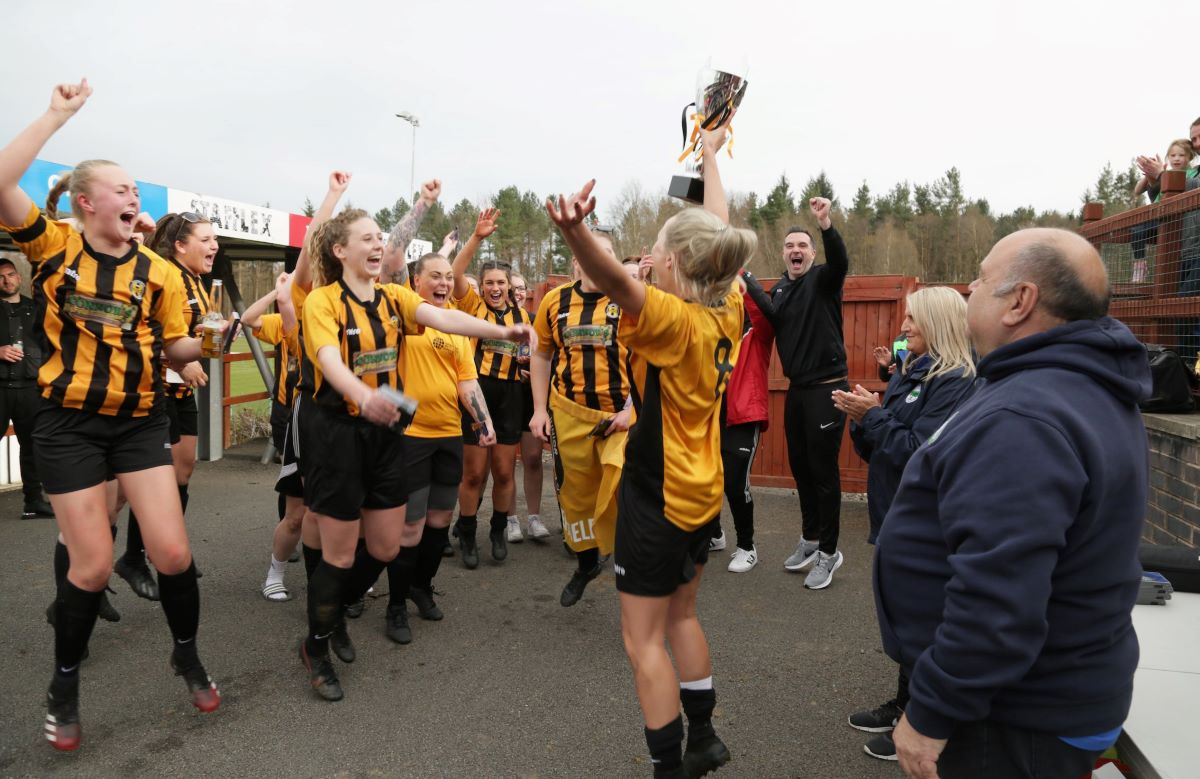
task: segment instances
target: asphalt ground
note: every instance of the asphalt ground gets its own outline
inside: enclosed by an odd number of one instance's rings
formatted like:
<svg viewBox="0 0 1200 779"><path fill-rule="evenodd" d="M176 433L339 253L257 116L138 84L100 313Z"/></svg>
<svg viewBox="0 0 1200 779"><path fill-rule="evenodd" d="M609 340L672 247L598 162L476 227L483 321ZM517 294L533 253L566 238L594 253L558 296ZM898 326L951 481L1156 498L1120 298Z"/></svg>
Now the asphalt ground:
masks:
<svg viewBox="0 0 1200 779"><path fill-rule="evenodd" d="M445 621L423 623L411 608L414 643L394 645L382 633L387 598L370 599L363 617L349 625L359 653L354 665L336 664L347 697L335 705L319 700L310 690L295 651L305 628L302 564L288 565L287 580L296 598L282 605L261 597L275 515L274 467L258 464L261 442L232 451L222 462L200 464L192 481L188 523L196 561L203 571L200 654L224 695L220 711L204 716L191 707L185 685L168 670L170 636L158 604L139 599L114 575L119 623L98 622L82 672L81 707L84 743L76 754L56 754L41 737L45 690L52 667L53 636L43 613L53 598L52 551L56 532L51 519L20 521L20 490L0 495L0 657L9 665L0 675L0 776L511 777L645 777L651 774L637 699L621 642L618 605L610 566L574 608L562 609L557 600L575 565L559 543L512 545L506 563L491 562L486 541L487 500L481 512L482 564L474 572L447 558L436 582ZM699 610L711 647L718 700L714 721L734 759L716 775L724 777L897 777L899 768L863 754L864 735L845 724L849 712L882 702L894 693L894 668L880 650L871 590L865 503L843 504L841 547L847 559L829 588L814 593L781 566L799 536L799 510L794 491L756 490L756 540L762 562L747 574L727 572L733 524L725 517L729 551L714 553L700 591ZM543 515L555 529L557 516L547 467Z"/></svg>

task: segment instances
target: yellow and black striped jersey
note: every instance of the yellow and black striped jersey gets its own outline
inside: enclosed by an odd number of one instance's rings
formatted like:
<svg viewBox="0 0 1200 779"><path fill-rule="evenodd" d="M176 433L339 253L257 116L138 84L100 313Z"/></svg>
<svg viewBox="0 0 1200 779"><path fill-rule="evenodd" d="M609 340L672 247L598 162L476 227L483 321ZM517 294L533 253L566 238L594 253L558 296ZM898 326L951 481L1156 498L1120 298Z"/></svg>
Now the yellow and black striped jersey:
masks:
<svg viewBox="0 0 1200 779"><path fill-rule="evenodd" d="M260 340L277 348L274 398L278 403L290 407L294 399L300 372L299 324L289 332L284 332L282 315L278 314L266 314L261 317L259 327L252 331L254 336Z"/></svg>
<svg viewBox="0 0 1200 779"><path fill-rule="evenodd" d="M475 350L476 368L479 376L512 381L522 381L520 371L525 367L517 360L520 350L519 342L496 339L476 339ZM456 308L478 318L506 327L519 324L532 324L532 316L525 309L510 304L506 309L499 311L490 308L472 288L468 287L467 294L452 302Z"/></svg>
<svg viewBox="0 0 1200 779"><path fill-rule="evenodd" d="M119 258L95 252L81 233L67 223L46 219L34 205L19 225L0 225L30 261L33 268L32 288L37 314L35 334L46 357L37 374L43 397L58 405L104 415L128 417L149 415L163 392L163 344L189 335L183 314L184 298L181 281L168 262L132 240L128 252Z"/></svg>
<svg viewBox="0 0 1200 779"><path fill-rule="evenodd" d="M720 403L739 351L743 320L743 300L740 290L732 290L718 307L708 307L647 287L645 305L637 318L626 313L621 319L618 338L630 349L634 403L638 418L626 445L623 487L637 490L637 505L666 518L681 529L692 532L715 518L722 508L723 472L720 451Z"/></svg>
<svg viewBox="0 0 1200 779"><path fill-rule="evenodd" d="M402 388L398 367L403 335L419 335L422 329L416 320L416 308L425 301L409 288L395 284L375 284L373 300L361 302L341 280L313 290L305 301L302 321L305 356L301 370L306 374L304 381L313 388L313 400L328 409L355 416L360 412L356 404L344 398L340 392L323 379L318 358L319 350L327 345L337 348L343 363L360 379L372 388L387 386Z"/></svg>
<svg viewBox="0 0 1200 779"><path fill-rule="evenodd" d="M551 361L554 390L566 399L592 409L614 413L622 409L629 394L628 366L629 350L616 338L622 311L601 292L583 292L581 282L577 281L553 289L543 297L534 320L540 351L552 353Z"/></svg>
<svg viewBox="0 0 1200 779"><path fill-rule="evenodd" d="M196 336L200 325L210 308L210 300L199 276L193 273L172 257L166 260L178 275L183 286L185 299L182 310L189 336ZM178 398L190 397L193 393L193 388L188 384L170 381L170 373L166 373L166 389L168 395Z"/></svg>
<svg viewBox="0 0 1200 779"><path fill-rule="evenodd" d="M437 438L461 435L461 416L457 383L477 378L470 342L466 336L444 333L432 328L424 328L423 334L406 338L400 359L400 371L406 393L419 403L413 422L405 431L405 435L420 438Z"/></svg>

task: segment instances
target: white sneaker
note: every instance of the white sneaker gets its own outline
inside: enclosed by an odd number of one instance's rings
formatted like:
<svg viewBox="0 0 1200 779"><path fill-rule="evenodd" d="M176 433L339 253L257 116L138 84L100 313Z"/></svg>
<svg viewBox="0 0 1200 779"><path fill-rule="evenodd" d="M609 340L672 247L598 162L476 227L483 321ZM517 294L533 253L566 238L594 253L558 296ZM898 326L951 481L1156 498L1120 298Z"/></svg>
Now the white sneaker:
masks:
<svg viewBox="0 0 1200 779"><path fill-rule="evenodd" d="M515 516L511 516L507 518L507 542L512 543L521 543L524 539L520 526L519 519Z"/></svg>
<svg viewBox="0 0 1200 779"><path fill-rule="evenodd" d="M757 564L758 560L755 546L749 551L737 547L732 555L732 559L728 566L728 571L738 573L748 572Z"/></svg>
<svg viewBox="0 0 1200 779"><path fill-rule="evenodd" d="M713 537L710 540L709 547L709 551L723 551L726 547L726 542L723 530L722 530L721 534Z"/></svg>
<svg viewBox="0 0 1200 779"><path fill-rule="evenodd" d="M843 563L843 554L837 550L832 556L818 551L816 563L805 579L804 586L809 589L823 589L831 583L833 574Z"/></svg>
<svg viewBox="0 0 1200 779"><path fill-rule="evenodd" d="M539 515L531 515L528 519L526 531L527 536L534 540L541 540L550 537L550 532L541 521Z"/></svg>

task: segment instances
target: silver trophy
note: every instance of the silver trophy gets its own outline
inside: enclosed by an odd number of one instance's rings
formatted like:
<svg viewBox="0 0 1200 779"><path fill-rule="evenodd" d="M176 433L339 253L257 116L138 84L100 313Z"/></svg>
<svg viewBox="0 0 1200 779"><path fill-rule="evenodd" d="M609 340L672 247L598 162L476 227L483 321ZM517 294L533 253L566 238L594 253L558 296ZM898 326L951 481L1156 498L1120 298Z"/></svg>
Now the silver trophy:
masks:
<svg viewBox="0 0 1200 779"><path fill-rule="evenodd" d="M711 131L727 125L733 113L739 106L744 96L748 82L746 77L747 69L744 63L734 66L724 62L717 68L711 60L698 74L696 101L684 107L681 121L684 150L678 161L685 163L685 174L672 176L668 192L670 196L698 204L703 204L703 188L702 167L699 162L701 145L699 134L700 129ZM689 135L688 119L692 118L692 128Z"/></svg>

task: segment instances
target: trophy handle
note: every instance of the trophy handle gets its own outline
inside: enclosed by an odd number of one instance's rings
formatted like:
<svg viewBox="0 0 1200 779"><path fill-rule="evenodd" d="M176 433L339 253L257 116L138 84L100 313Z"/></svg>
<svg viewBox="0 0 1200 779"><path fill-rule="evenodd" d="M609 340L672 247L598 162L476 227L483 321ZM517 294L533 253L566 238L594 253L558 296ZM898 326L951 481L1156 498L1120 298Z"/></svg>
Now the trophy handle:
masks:
<svg viewBox="0 0 1200 779"><path fill-rule="evenodd" d="M688 123L688 109L696 106L695 101L686 105L682 111L681 120L682 144L685 148L687 147L689 142Z"/></svg>

